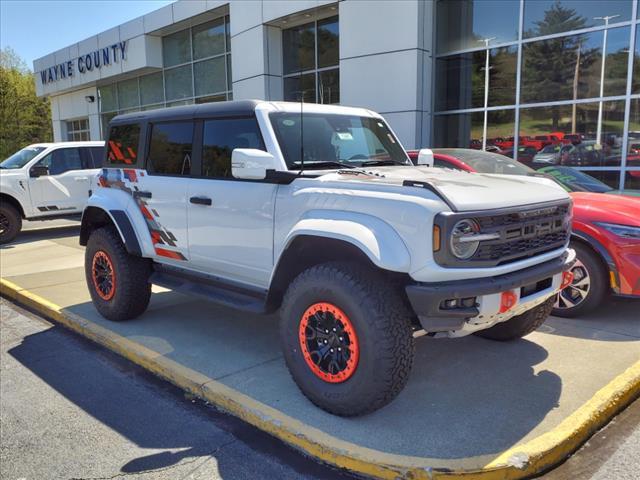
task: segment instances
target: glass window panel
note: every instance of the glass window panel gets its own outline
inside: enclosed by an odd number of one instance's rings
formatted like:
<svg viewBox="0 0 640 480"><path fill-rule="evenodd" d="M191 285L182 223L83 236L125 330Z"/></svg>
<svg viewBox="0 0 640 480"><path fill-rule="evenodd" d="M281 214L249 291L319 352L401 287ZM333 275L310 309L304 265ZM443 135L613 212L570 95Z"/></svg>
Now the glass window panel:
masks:
<svg viewBox="0 0 640 480"><path fill-rule="evenodd" d="M303 98L304 102L312 103L316 102L316 73L311 73L298 76L284 78L284 101L299 101Z"/></svg>
<svg viewBox="0 0 640 480"><path fill-rule="evenodd" d="M194 127L192 122L175 122L171 123L162 123L153 125L151 134L147 166L148 170L152 173L175 175L189 175L191 171L191 160L193 136Z"/></svg>
<svg viewBox="0 0 640 480"><path fill-rule="evenodd" d="M227 65L227 71L226 69L227 75L227 90L232 90L232 71L231 54L228 54L226 59Z"/></svg>
<svg viewBox="0 0 640 480"><path fill-rule="evenodd" d="M110 113L102 114L101 119L102 135L102 139L106 139L108 137L109 131L109 124L110 120L116 116L118 112L114 112Z"/></svg>
<svg viewBox="0 0 640 480"><path fill-rule="evenodd" d="M318 68L320 68L338 65L339 61L339 26L338 17L336 16L324 20L318 21L318 29L317 33L318 37Z"/></svg>
<svg viewBox="0 0 640 480"><path fill-rule="evenodd" d="M184 66L164 71L165 80L166 100L174 100L193 96L192 83L192 65L186 65Z"/></svg>
<svg viewBox="0 0 640 480"><path fill-rule="evenodd" d="M601 133L601 142L596 142L599 102L580 104L522 109L520 115L520 144L533 147L537 152L531 166L535 168L551 165L564 165L577 167L614 166L620 165L621 161L622 138L624 114L624 100L613 102L603 102L603 109Z"/></svg>
<svg viewBox="0 0 640 480"><path fill-rule="evenodd" d="M581 171L581 173L587 174L598 181L608 185L611 189L615 190L619 190L620 174L620 170L611 170L599 171L589 170L587 171ZM575 169L579 171L578 167Z"/></svg>
<svg viewBox="0 0 640 480"><path fill-rule="evenodd" d="M315 69L315 43L314 22L297 27L283 30L282 34L283 38L283 64L284 74L294 73L300 71Z"/></svg>
<svg viewBox="0 0 640 480"><path fill-rule="evenodd" d="M139 142L140 126L137 124L131 124L129 125L118 125L110 128L107 155L107 159L109 163L131 165L136 163Z"/></svg>
<svg viewBox="0 0 640 480"><path fill-rule="evenodd" d="M189 30L187 29L164 37L162 38L163 46L163 58L164 66L167 67L184 63L191 61L191 51Z"/></svg>
<svg viewBox="0 0 640 480"><path fill-rule="evenodd" d="M586 34L576 35L523 44L522 99L523 103L563 100L598 97L600 93L601 60L604 36L603 30ZM626 87L627 57L630 29L626 27L608 30L607 53L605 61L604 96L623 95Z"/></svg>
<svg viewBox="0 0 640 480"><path fill-rule="evenodd" d="M230 25L229 16L225 16L225 22L226 42L226 51L229 52L231 51L230 34Z"/></svg>
<svg viewBox="0 0 640 480"><path fill-rule="evenodd" d="M617 15L617 17L610 20L610 24L630 20L631 14L632 0L608 0L604 1L590 0L525 0L524 19L524 30L523 34L525 38L569 31L589 27L603 25L604 21L594 17L600 17Z"/></svg>
<svg viewBox="0 0 640 480"><path fill-rule="evenodd" d="M192 28L193 40L193 56L194 60L221 54L225 52L225 25L224 18L220 18L210 22L196 26Z"/></svg>
<svg viewBox="0 0 640 480"><path fill-rule="evenodd" d="M102 111L113 111L118 109L117 100L116 87L116 83L113 84L99 87L100 109Z"/></svg>
<svg viewBox="0 0 640 480"><path fill-rule="evenodd" d="M484 112L475 112L464 114L442 115L435 116L434 131L434 147L447 147L470 148L480 149L482 144ZM515 110L508 110L487 111L487 150L514 156L512 151L514 128Z"/></svg>
<svg viewBox="0 0 640 480"><path fill-rule="evenodd" d="M484 103L484 97L486 50L481 50L437 59L436 74L436 110L471 108L483 107ZM517 62L517 46L489 49L489 91L488 102L489 106L510 105L515 103L516 66Z"/></svg>
<svg viewBox="0 0 640 480"><path fill-rule="evenodd" d="M629 195L640 196L640 170L627 170L625 174L624 181L624 193ZM618 189L617 185L614 189Z"/></svg>
<svg viewBox="0 0 640 480"><path fill-rule="evenodd" d="M195 63L194 62L195 94L197 96L226 91L225 57L217 57L215 58Z"/></svg>
<svg viewBox="0 0 640 480"><path fill-rule="evenodd" d="M635 46L634 53L633 70L632 89L632 93L640 93L640 36L640 24L636 28Z"/></svg>
<svg viewBox="0 0 640 480"><path fill-rule="evenodd" d="M140 77L140 92L141 104L145 105L162 102L164 101L163 85L162 72L158 72Z"/></svg>
<svg viewBox="0 0 640 480"><path fill-rule="evenodd" d="M137 78L126 80L127 81L118 82L118 100L120 109L125 109L139 106L138 86L138 82Z"/></svg>
<svg viewBox="0 0 640 480"><path fill-rule="evenodd" d="M141 107L141 111L145 111L152 110L165 107L163 103L158 103L160 104L148 105Z"/></svg>
<svg viewBox="0 0 640 480"><path fill-rule="evenodd" d="M336 104L340 102L339 68L325 71L318 72L318 83L319 103L326 104Z"/></svg>
<svg viewBox="0 0 640 480"><path fill-rule="evenodd" d="M211 96L201 97L195 99L195 104L210 103L217 102L226 100L226 95L215 95Z"/></svg>
<svg viewBox="0 0 640 480"><path fill-rule="evenodd" d="M248 148L266 150L255 118L236 118L234 119L214 120L204 121L202 160L202 175L208 177L231 177L231 159L232 151L236 148Z"/></svg>
<svg viewBox="0 0 640 480"><path fill-rule="evenodd" d="M190 105L194 103L194 101L193 99L189 99L187 100L183 100L171 102L167 102L166 106L168 107L179 106Z"/></svg>
<svg viewBox="0 0 640 480"><path fill-rule="evenodd" d="M494 38L493 43L504 43L518 40L519 1L491 0L439 0L437 4L437 52L440 53L460 50L470 48L476 48L481 45L480 40L487 38Z"/></svg>

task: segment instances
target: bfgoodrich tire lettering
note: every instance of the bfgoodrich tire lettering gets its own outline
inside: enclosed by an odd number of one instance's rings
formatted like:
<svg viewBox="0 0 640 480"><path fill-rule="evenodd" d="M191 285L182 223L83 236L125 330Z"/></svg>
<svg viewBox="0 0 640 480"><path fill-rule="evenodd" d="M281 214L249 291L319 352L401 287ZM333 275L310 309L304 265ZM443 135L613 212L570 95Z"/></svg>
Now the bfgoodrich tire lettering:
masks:
<svg viewBox="0 0 640 480"><path fill-rule="evenodd" d="M7 203L0 203L0 245L12 241L17 236L21 229L22 221L20 214L13 206Z"/></svg>
<svg viewBox="0 0 640 480"><path fill-rule="evenodd" d="M293 378L305 396L322 409L334 414L344 416L353 416L365 414L381 408L397 396L407 382L412 365L414 349L410 319L411 315L395 286L376 272L357 265L332 262L312 267L300 274L292 283L286 293L281 310L280 334L286 364ZM359 354L355 371L349 373L344 381L331 382L321 378L309 366L302 351L299 335L299 327L303 315L310 307L321 302L336 306L349 320L357 337Z"/></svg>
<svg viewBox="0 0 640 480"><path fill-rule="evenodd" d="M497 324L490 328L476 332L474 334L485 338L498 341L508 341L518 339L531 333L541 326L549 316L553 307L555 300L555 296L547 300L543 303L524 313L516 316L504 322Z"/></svg>
<svg viewBox="0 0 640 480"><path fill-rule="evenodd" d="M150 300L151 288L149 281L151 270L150 260L128 254L122 242L118 233L113 226L99 228L92 232L89 238L85 252L85 270L87 285L94 304L99 313L106 318L113 321L122 321L132 319L143 313L146 309ZM100 283L93 272L97 259L101 260L101 265L108 265L113 271L113 276L111 288L107 287L99 291Z"/></svg>

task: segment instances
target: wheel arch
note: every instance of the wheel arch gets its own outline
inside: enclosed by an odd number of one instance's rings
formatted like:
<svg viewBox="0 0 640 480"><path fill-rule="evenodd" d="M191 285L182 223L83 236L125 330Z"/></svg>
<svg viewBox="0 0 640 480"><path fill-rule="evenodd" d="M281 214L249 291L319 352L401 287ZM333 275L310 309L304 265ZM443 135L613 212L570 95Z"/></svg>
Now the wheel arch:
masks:
<svg viewBox="0 0 640 480"><path fill-rule="evenodd" d="M13 196L3 192L0 192L0 201L5 202L11 205L16 208L20 215L22 219L26 218L24 210L21 203Z"/></svg>
<svg viewBox="0 0 640 480"><path fill-rule="evenodd" d="M141 256L141 248L130 220L123 210L109 210L96 206L87 206L83 212L80 231L80 245L86 246L91 232L104 226L113 225L116 229L128 253L134 255Z"/></svg>
<svg viewBox="0 0 640 480"><path fill-rule="evenodd" d="M608 286L614 293L619 293L619 284L620 286L619 273L616 264L612 257L605 247L597 240L592 236L580 231L573 231L571 235L571 241L576 242L594 253L596 258L600 261L603 268L609 273ZM612 285L611 279L612 281L611 275L612 275L616 285Z"/></svg>

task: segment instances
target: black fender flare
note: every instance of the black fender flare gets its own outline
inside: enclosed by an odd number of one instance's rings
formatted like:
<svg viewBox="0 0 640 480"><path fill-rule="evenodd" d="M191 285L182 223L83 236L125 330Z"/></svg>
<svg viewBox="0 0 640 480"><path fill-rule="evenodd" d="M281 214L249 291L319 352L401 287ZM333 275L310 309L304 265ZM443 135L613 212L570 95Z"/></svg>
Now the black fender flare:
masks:
<svg viewBox="0 0 640 480"><path fill-rule="evenodd" d="M571 232L572 239L573 237L589 245L601 258L605 263L609 271L614 276L615 285L612 285L611 278L609 280L609 286L616 294L620 293L620 281L618 269L612 257L608 251L600 242L590 235L584 232L575 230Z"/></svg>

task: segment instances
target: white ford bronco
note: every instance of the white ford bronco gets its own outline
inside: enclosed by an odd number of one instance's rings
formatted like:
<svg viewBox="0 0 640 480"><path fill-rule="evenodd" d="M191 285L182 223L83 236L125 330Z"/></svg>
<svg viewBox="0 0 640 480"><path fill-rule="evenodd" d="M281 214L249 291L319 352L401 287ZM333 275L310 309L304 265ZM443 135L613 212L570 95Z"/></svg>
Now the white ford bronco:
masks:
<svg viewBox="0 0 640 480"><path fill-rule="evenodd" d="M91 179L98 174L104 155L104 141L78 141L69 142L33 144L23 148L0 163L0 244L9 242L17 236L21 229L23 219L32 220L45 220L68 217L81 214L87 201L91 187Z"/></svg>
<svg viewBox="0 0 640 480"><path fill-rule="evenodd" d="M272 312L280 308L280 334L285 361L296 384L313 403L333 414L351 416L371 412L390 402L406 384L412 364L414 338L424 334L457 337L473 333L494 340L513 340L529 334L546 320L575 256L568 247L571 217L571 200L553 181L543 178L470 174L414 165L382 116L365 109L303 104L259 101L235 101L120 115L111 121L105 166L83 214L80 241L86 247L85 268L88 287L97 310L110 321L130 320L146 311L153 283L251 312Z"/></svg>

